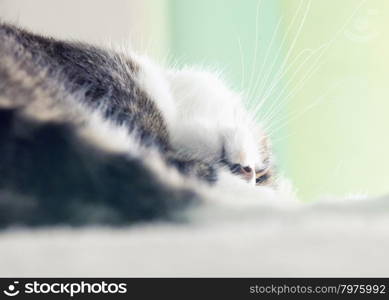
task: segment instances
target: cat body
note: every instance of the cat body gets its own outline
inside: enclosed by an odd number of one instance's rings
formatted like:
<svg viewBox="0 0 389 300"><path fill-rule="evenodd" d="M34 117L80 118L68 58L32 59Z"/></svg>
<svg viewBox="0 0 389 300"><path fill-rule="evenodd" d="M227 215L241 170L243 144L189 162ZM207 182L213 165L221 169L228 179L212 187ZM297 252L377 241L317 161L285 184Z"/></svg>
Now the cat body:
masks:
<svg viewBox="0 0 389 300"><path fill-rule="evenodd" d="M20 225L81 224L102 223L115 225L162 218L170 218L187 206L204 200L199 190L219 183L221 174L234 173L239 182L265 184L271 180L272 161L266 137L245 110L239 95L231 91L213 74L189 69L177 70L163 69L147 58L130 53L121 53L77 42L66 42L40 36L7 24L0 25L0 226Z"/></svg>

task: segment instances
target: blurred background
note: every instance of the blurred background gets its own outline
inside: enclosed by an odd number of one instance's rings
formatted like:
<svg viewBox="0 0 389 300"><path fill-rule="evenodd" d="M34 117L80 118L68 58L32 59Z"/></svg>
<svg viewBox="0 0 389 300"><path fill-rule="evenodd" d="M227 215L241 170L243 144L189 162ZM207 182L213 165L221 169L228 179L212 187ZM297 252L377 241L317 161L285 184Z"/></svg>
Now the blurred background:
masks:
<svg viewBox="0 0 389 300"><path fill-rule="evenodd" d="M389 23L389 1L383 0L261 0L117 0L113 1L91 0L0 0L0 18L4 19L37 31L59 37L86 41L98 44L124 44L129 41L134 49L145 52L165 64L185 65L190 64L200 65L207 69L222 71L225 79L232 88L243 93L250 108L256 111L259 119L263 122L272 138L280 172L291 178L301 198L308 201L327 196L333 197L379 195L389 193L389 140L386 135L389 128L389 87L388 83L389 65L389 40L385 33Z"/></svg>

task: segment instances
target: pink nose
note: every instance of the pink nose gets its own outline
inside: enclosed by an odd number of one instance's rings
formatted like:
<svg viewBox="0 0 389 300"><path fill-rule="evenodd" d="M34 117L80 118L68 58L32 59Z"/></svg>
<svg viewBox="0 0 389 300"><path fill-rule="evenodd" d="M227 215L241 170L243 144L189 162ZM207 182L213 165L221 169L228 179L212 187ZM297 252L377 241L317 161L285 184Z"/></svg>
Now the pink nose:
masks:
<svg viewBox="0 0 389 300"><path fill-rule="evenodd" d="M243 167L242 166L240 172L241 174L246 180L251 181L253 179L254 175L254 171L251 167L247 166Z"/></svg>
<svg viewBox="0 0 389 300"><path fill-rule="evenodd" d="M252 180L255 174L254 175L254 171L251 167L247 166L243 167L243 166L239 164L235 164L230 167L232 172L233 173L242 176L245 180L250 181Z"/></svg>

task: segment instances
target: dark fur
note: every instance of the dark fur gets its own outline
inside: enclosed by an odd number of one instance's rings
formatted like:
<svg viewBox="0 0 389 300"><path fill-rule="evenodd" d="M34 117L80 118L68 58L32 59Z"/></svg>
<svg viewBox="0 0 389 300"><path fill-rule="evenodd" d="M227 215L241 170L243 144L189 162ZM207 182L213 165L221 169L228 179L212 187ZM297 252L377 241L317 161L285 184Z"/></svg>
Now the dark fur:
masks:
<svg viewBox="0 0 389 300"><path fill-rule="evenodd" d="M64 42L32 34L12 26L0 23L0 98L10 105L0 105L0 227L19 224L24 225L81 224L102 223L116 225L161 218L170 218L189 204L197 202L196 194L190 190L173 188L165 184L138 159L133 158L125 153L119 154L108 153L81 138L77 133L83 121L66 115L70 104L66 99L72 97L94 109L102 109L104 117L117 124L125 125L129 132L136 134L142 146L157 149L167 164L175 167L184 174L193 174L210 181L216 180L214 168L200 162L183 160L177 157L171 149L165 123L155 104L135 82L133 78L139 67L129 59L125 59L117 54L85 44ZM44 121L24 113L29 106L40 102L44 103L45 109L63 110L63 116Z"/></svg>
<svg viewBox="0 0 389 300"><path fill-rule="evenodd" d="M85 44L65 42L32 34L12 26L2 25L0 29L0 39L4 47L12 48L16 59L23 59L27 52L31 54L31 62L35 68L41 68L47 70L47 76L57 77L60 70L62 82L70 94L80 90L85 90L84 102L94 107L105 108L105 116L119 123L125 123L131 131L135 126L139 131L144 142L150 142L157 143L165 149L168 149L168 135L165 123L159 111L152 100L134 83L133 73L137 71L137 66L129 59L124 59L117 54ZM18 52L13 49L24 49Z"/></svg>
<svg viewBox="0 0 389 300"><path fill-rule="evenodd" d="M85 143L74 135L75 129L69 123L44 123L28 120L19 115L17 110L0 110L0 151L2 159L0 165L0 227L12 224L37 225L62 224L68 223L74 225L97 223L122 224L143 220L171 217L173 212L184 207L195 199L195 194L187 190L175 190L165 186L149 171L143 166L141 161L132 159L125 155L104 153Z"/></svg>

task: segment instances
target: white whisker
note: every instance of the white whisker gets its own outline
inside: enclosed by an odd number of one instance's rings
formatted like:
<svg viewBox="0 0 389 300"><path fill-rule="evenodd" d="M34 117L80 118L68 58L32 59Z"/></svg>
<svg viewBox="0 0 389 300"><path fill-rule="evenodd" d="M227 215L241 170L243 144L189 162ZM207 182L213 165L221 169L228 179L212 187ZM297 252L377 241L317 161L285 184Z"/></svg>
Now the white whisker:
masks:
<svg viewBox="0 0 389 300"><path fill-rule="evenodd" d="M261 80L264 74L264 68L266 65L267 61L269 57L270 51L272 49L275 38L277 35L281 24L283 19L281 18L278 23L273 32L271 40L269 45L267 48L265 56L262 64L258 73L257 79L252 87L250 85L247 95L247 99L249 99L249 103L251 104L254 98L253 96L255 93L255 89ZM252 105L248 105L249 108Z"/></svg>
<svg viewBox="0 0 389 300"><path fill-rule="evenodd" d="M278 111L279 107L283 107L291 97L292 97L305 86L305 84L317 71L323 64L324 62L317 61L319 62L313 66L306 74L300 82L284 97L282 101L278 102L279 98L281 97L276 98L274 102L274 103L278 103L278 110L274 110L265 116L264 119L270 122L271 120Z"/></svg>
<svg viewBox="0 0 389 300"><path fill-rule="evenodd" d="M284 92L288 90L289 86L293 81L296 76L299 72L300 70L311 57L315 54L316 54L316 50L299 66L289 79L281 90L276 98L274 99L267 112L266 115L271 114L273 110L283 105L283 101L279 101ZM321 53L320 53L313 64L308 70L305 74L306 76L302 79L306 78L307 74L311 73L311 69L312 70L320 63L320 59L321 57L324 53L325 48L321 49L323 46L322 46L318 48L323 52ZM264 98L267 99L269 98Z"/></svg>
<svg viewBox="0 0 389 300"><path fill-rule="evenodd" d="M259 87L259 89L261 92L268 81L278 60L280 55L288 36L291 29L296 20L297 17L304 1L305 0L301 0L298 8L292 19L292 20L283 36L282 40L271 65L269 69L266 73L265 79L261 80L262 81ZM255 91L256 93L257 89L255 86L254 93ZM260 96L259 99L261 98Z"/></svg>
<svg viewBox="0 0 389 300"><path fill-rule="evenodd" d="M289 65L289 66L282 75L279 79L279 80L283 79L281 78L286 75L290 68L292 68L294 65L298 60L302 54L305 54L305 52L311 52L311 53L301 64L298 68L296 68L297 71L291 76L295 77L293 76L298 73L299 70L312 55L312 53L313 51L309 49L304 49L303 51L299 53L299 54ZM253 110L254 114L257 114L260 109L261 109L263 105L269 98L271 96L271 93L275 86L272 87L269 92L270 94L265 96L266 97L261 98L260 102L255 106Z"/></svg>
<svg viewBox="0 0 389 300"><path fill-rule="evenodd" d="M254 56L251 71L249 82L249 86L251 85L254 75L256 63L257 62L258 46L258 42L259 31L258 29L259 15L262 3L262 0L259 0L256 9L255 30L255 43L254 48L255 46L254 52Z"/></svg>
<svg viewBox="0 0 389 300"><path fill-rule="evenodd" d="M244 88L245 80L245 63L243 53L243 51L240 38L238 36L238 44L240 56L241 70L241 81L240 85L241 89Z"/></svg>
<svg viewBox="0 0 389 300"><path fill-rule="evenodd" d="M318 105L334 90L343 84L343 82L339 82L330 88L309 105L306 108L301 111L296 111L292 112L289 116L283 119L276 123L272 124L273 126L269 128L270 130L267 134L272 135L276 132L283 128L289 123L301 117L308 112ZM278 126L275 128L271 128L275 126Z"/></svg>
<svg viewBox="0 0 389 300"><path fill-rule="evenodd" d="M287 53L280 68L280 71L274 76L275 78L272 84L270 84L270 89L271 89L279 82L277 78L283 72L291 54L294 49L294 48L299 37L302 29L305 23L306 18L309 12L311 4L311 1L308 1L308 4L305 11L301 22L298 28L296 35L295 35L291 45L289 48ZM267 96L261 96L265 94L265 90L263 94L261 91L261 95L260 98L265 97ZM281 75L280 79L283 76Z"/></svg>
<svg viewBox="0 0 389 300"><path fill-rule="evenodd" d="M261 121L266 122L264 123L270 122L274 114L277 113L280 107L286 104L285 99L289 99L293 95L297 93L304 85L308 78L312 77L315 72L312 70L318 70L314 67L319 64L319 60L336 40L339 35L353 18L359 9L367 0L362 0L353 11L349 18L345 22L341 27L328 42L319 47L316 51L322 49L315 61L314 66L310 69L311 71L306 72L306 76L298 83L299 87L295 88L286 96L285 96L283 101L279 102L278 101L283 92L287 89L285 88L280 92L278 97L273 101L273 103L264 117L266 119ZM291 81L289 79L287 86ZM276 104L276 107L273 106ZM266 101L267 99L263 100Z"/></svg>

